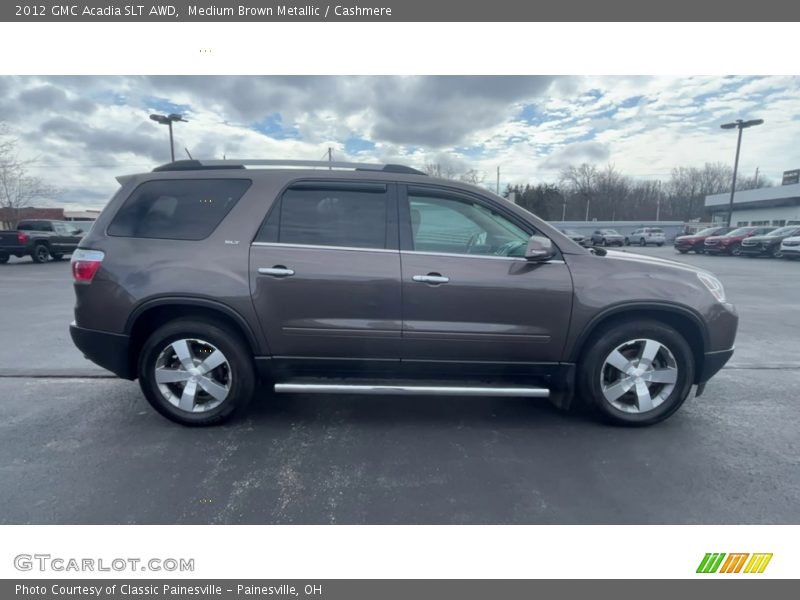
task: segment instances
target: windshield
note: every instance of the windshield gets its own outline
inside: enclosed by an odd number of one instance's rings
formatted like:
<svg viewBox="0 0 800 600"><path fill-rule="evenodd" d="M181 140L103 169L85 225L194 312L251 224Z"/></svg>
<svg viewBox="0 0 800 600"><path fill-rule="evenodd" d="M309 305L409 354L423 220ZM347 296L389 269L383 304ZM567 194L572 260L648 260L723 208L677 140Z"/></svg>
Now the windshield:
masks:
<svg viewBox="0 0 800 600"><path fill-rule="evenodd" d="M726 234L725 233L725 237L733 237L738 236L745 235L753 231L755 229L751 227L744 227L736 229Z"/></svg>
<svg viewBox="0 0 800 600"><path fill-rule="evenodd" d="M690 235L703 236L709 236L714 235L714 233L718 231L718 228L714 227L710 227L699 231L693 234L688 234Z"/></svg>
<svg viewBox="0 0 800 600"><path fill-rule="evenodd" d="M611 229L606 229L602 230L603 235L604 234L617 235L619 235L615 230Z"/></svg>
<svg viewBox="0 0 800 600"><path fill-rule="evenodd" d="M794 226L789 227L783 227L775 230L764 235L771 236L784 236L792 234L798 228Z"/></svg>
<svg viewBox="0 0 800 600"><path fill-rule="evenodd" d="M648 231L650 231L650 233L663 233L663 230L659 228L652 228Z"/></svg>

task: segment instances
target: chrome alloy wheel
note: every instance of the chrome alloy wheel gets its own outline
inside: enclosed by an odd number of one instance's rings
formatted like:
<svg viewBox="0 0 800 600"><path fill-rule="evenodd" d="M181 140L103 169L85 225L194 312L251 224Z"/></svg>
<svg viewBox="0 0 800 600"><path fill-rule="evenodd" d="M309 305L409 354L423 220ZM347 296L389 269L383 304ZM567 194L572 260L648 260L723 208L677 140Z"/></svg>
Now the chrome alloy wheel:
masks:
<svg viewBox="0 0 800 600"><path fill-rule="evenodd" d="M605 398L614 408L627 413L643 413L653 410L664 402L674 390L678 377L677 363L672 353L663 343L650 339L634 339L621 344L606 357L601 370L600 379L601 390Z"/></svg>
<svg viewBox="0 0 800 600"><path fill-rule="evenodd" d="M230 391L232 379L230 366L224 354L210 343L199 339L180 339L172 342L163 349L156 360L154 374L158 390L166 401L183 411L195 413L209 411L217 407L225 401Z"/></svg>

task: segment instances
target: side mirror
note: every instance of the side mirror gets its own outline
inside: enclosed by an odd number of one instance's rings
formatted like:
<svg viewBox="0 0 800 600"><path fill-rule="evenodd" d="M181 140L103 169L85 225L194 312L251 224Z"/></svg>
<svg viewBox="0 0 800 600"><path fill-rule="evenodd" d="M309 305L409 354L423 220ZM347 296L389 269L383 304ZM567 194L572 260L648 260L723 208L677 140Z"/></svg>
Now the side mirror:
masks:
<svg viewBox="0 0 800 600"><path fill-rule="evenodd" d="M525 253L525 258L532 261L545 261L551 259L555 254L555 250L551 240L546 237L534 235L529 238Z"/></svg>

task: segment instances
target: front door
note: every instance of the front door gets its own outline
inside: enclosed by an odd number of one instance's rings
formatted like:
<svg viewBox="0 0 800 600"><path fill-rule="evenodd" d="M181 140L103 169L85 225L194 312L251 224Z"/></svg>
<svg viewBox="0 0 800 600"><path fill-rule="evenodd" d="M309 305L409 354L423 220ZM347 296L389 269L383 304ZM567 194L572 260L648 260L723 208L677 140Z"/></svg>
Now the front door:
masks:
<svg viewBox="0 0 800 600"><path fill-rule="evenodd" d="M401 327L400 261L398 243L396 187L392 184L337 181L331 182L317 181L297 183L285 191L273 207L250 251L250 272L252 299L273 358L298 366L326 364L332 366L365 363L399 363Z"/></svg>
<svg viewBox="0 0 800 600"><path fill-rule="evenodd" d="M407 189L401 204L402 239L403 343L403 362L440 363L467 362L504 365L513 364L551 363L560 361L570 318L572 301L572 280L566 264L560 259L533 263L523 258L529 235L537 232L490 200L427 186Z"/></svg>

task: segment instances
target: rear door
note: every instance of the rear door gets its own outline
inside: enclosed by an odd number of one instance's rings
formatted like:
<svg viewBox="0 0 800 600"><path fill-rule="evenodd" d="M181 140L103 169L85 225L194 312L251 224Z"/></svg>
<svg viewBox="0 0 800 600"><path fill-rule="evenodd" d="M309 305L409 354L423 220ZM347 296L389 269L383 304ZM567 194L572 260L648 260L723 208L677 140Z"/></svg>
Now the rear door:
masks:
<svg viewBox="0 0 800 600"><path fill-rule="evenodd" d="M400 264L398 241L396 185L384 182L299 181L290 186L273 205L250 250L250 273L252 298L262 329L274 358L298 365L326 363L333 366L365 362L399 362L401 315Z"/></svg>
<svg viewBox="0 0 800 600"><path fill-rule="evenodd" d="M559 362L571 316L572 280L565 261L558 259L539 263L526 260L524 254L529 236L537 232L489 200L444 188L426 186L401 188L401 240L403 311L403 361L410 363L473 363L477 368L494 364L503 365Z"/></svg>

